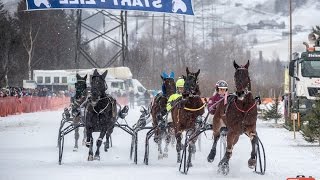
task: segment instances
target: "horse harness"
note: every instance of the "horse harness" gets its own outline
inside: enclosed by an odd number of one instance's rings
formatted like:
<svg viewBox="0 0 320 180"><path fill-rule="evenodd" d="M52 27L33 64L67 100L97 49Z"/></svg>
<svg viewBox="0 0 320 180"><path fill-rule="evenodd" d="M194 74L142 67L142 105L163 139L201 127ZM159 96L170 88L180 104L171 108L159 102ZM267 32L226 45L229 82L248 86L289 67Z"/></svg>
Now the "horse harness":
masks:
<svg viewBox="0 0 320 180"><path fill-rule="evenodd" d="M106 95L108 96L101 98L99 97L96 102L92 102L91 99L89 100L90 104L92 107L94 112L98 115L104 112L111 103L111 105L113 108L115 104L114 103L113 99L110 95ZM96 105L100 100L104 100L105 99L109 99L109 101L104 108L99 111L99 112L95 109Z"/></svg>
<svg viewBox="0 0 320 180"><path fill-rule="evenodd" d="M245 128L244 121L246 118L249 112L255 107L256 107L257 103L257 101L256 99L254 104L253 102L253 105L248 108L249 109L244 110L238 107L236 102L236 98L238 98L238 96L234 94L230 95L228 97L227 105L225 109L225 113L226 113L230 105L233 103L237 111L244 113L245 113L241 121L241 125L242 133L246 132L245 131ZM248 95L246 94L250 93L250 91L246 91L245 95Z"/></svg>

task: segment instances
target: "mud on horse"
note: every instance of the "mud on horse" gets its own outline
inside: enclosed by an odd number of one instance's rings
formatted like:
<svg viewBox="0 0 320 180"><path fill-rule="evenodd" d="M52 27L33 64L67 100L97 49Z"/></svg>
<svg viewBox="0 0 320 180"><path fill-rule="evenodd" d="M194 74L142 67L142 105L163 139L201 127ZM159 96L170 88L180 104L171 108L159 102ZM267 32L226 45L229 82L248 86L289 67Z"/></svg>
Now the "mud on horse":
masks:
<svg viewBox="0 0 320 180"><path fill-rule="evenodd" d="M87 138L86 145L89 149L88 161L96 160L100 160L100 152L99 150L103 139L106 134L106 146L108 149L109 139L110 136L113 131L115 125L117 113L116 100L112 96L105 93L106 89L105 77L106 77L108 71L106 70L101 76L95 68L91 81L91 96L90 96L86 106L86 122L85 126L87 134ZM93 158L93 139L92 132L100 132L99 137L96 142L97 149Z"/></svg>
<svg viewBox="0 0 320 180"><path fill-rule="evenodd" d="M213 122L214 142L210 153L212 156L212 162L214 158L216 153L216 148L217 142L220 137L220 128L225 124L228 130L227 133L227 148L223 158L218 165L219 171L226 175L229 171L229 161L231 157L233 148L238 141L240 135L244 133L250 138L252 146L252 150L248 163L249 168L254 168L256 164L256 151L255 146L257 142L256 130L257 112L257 103L250 91L251 89L251 84L248 70L249 64L249 59L247 64L243 66L239 66L235 61L233 62L235 70L234 78L236 87L236 91L235 95L230 95L228 98L228 103L225 105L223 101L218 104L216 112L214 116Z"/></svg>
<svg viewBox="0 0 320 180"><path fill-rule="evenodd" d="M171 136L168 129L167 130L166 123L164 117L167 112L166 111L166 107L168 99L174 92L175 94L175 85L174 76L173 72L169 75L165 74L164 72L161 76L162 81L163 79L163 91L166 93L159 93L154 99L151 105L152 124L154 128L156 126L154 140L158 145L158 159L160 159L164 157L168 157L168 146L170 142L171 138ZM164 150L164 154L162 151L162 140L165 139L166 144Z"/></svg>
<svg viewBox="0 0 320 180"><path fill-rule="evenodd" d="M200 92L198 82L198 76L200 72L200 69L195 73L190 72L188 68L186 68L187 75L183 77L185 80L183 97L174 104L171 113L172 111L173 126L177 143L176 145L177 155L177 162L179 163L181 162L181 158L182 142L181 144L182 136L182 132L185 131L190 130L191 133L195 131L196 127L196 120L198 116L202 116L206 110L204 110L205 104L202 100L200 96ZM190 142L188 152L194 154L196 151L195 141L196 143L197 138L193 138L195 139ZM192 161L188 162L189 166L192 166L191 162Z"/></svg>

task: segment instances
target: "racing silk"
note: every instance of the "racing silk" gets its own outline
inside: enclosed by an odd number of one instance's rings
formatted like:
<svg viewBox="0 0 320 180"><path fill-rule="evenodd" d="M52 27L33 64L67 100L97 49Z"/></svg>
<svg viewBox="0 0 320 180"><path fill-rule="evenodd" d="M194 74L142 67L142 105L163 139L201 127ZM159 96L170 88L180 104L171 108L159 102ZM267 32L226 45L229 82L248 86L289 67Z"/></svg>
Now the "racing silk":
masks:
<svg viewBox="0 0 320 180"><path fill-rule="evenodd" d="M167 102L167 104L166 108L168 112L172 109L172 102L178 99L179 98L183 96L181 94L175 93L176 94L172 94L169 98Z"/></svg>
<svg viewBox="0 0 320 180"><path fill-rule="evenodd" d="M216 94L209 98L208 104L207 108L208 106L208 110L210 114L214 115L215 112L217 107L217 103L220 99L224 98L224 95L221 95L217 93Z"/></svg>

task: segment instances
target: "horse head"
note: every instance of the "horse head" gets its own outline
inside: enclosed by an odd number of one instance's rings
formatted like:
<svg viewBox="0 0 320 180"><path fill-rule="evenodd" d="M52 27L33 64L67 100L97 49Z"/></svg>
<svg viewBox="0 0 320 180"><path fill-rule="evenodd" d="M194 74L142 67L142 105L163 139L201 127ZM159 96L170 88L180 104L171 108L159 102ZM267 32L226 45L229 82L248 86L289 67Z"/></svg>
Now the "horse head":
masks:
<svg viewBox="0 0 320 180"><path fill-rule="evenodd" d="M86 96L87 90L86 92L87 88L86 82L87 76L86 74L84 77L82 77L78 74L76 74L77 82L75 83L75 87L76 91L75 98L78 99L83 97Z"/></svg>
<svg viewBox="0 0 320 180"><path fill-rule="evenodd" d="M234 76L235 83L236 87L236 93L239 97L240 96L244 94L249 90L249 91L251 90L251 86L249 74L248 70L249 64L249 59L245 66L241 65L240 66L234 61L233 63L236 70Z"/></svg>
<svg viewBox="0 0 320 180"><path fill-rule="evenodd" d="M167 97L168 97L173 94L174 94L176 90L175 88L175 84L174 77L163 77L161 74L161 78L163 81L163 85L164 85Z"/></svg>
<svg viewBox="0 0 320 180"><path fill-rule="evenodd" d="M101 76L98 72L96 68L91 79L91 97L93 102L97 102L95 101L101 97L104 97L106 95L105 92L107 88L106 86L105 79L106 76L108 72L108 70L106 70Z"/></svg>
<svg viewBox="0 0 320 180"><path fill-rule="evenodd" d="M195 73L190 72L187 66L186 71L187 75L182 77L184 78L185 81L184 88L184 94L200 95L200 93L198 81L198 76L200 72L200 69Z"/></svg>

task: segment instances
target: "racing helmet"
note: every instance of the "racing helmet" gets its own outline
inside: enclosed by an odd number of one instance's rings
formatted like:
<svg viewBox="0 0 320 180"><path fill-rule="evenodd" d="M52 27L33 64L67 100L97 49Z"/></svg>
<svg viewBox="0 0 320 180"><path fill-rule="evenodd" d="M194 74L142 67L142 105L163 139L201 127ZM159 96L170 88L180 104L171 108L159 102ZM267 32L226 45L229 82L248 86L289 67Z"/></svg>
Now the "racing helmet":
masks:
<svg viewBox="0 0 320 180"><path fill-rule="evenodd" d="M228 85L226 81L222 80L219 80L216 84L215 86L217 91L220 89L226 89L227 90L228 89Z"/></svg>
<svg viewBox="0 0 320 180"><path fill-rule="evenodd" d="M176 85L177 89L179 87L184 87L184 83L185 83L184 79L179 79L176 81Z"/></svg>

